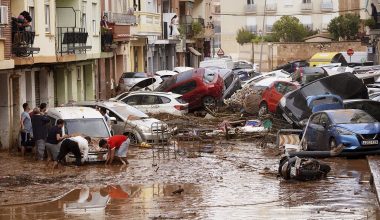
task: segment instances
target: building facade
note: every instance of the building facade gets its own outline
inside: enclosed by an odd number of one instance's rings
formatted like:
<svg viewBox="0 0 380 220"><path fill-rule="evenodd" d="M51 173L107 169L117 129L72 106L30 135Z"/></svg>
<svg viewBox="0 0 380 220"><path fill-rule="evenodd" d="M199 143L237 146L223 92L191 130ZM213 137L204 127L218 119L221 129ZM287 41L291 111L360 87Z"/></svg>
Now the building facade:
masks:
<svg viewBox="0 0 380 220"><path fill-rule="evenodd" d="M297 17L303 25L313 30L318 30L322 32L326 31L329 23L333 18L339 16L339 0L286 0L282 1L276 0L270 0L262 1L254 0L238 1L220 0L221 14L221 45L226 53L237 59L241 57L237 49L239 46L236 41L236 34L238 30L243 27L259 35L264 35L271 32L274 23L284 15L291 15Z"/></svg>

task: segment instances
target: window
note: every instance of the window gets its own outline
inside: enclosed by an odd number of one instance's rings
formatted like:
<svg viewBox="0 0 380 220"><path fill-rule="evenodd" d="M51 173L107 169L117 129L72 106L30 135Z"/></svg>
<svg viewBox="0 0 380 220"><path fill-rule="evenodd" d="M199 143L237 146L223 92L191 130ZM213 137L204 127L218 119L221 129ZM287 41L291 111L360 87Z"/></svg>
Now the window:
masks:
<svg viewBox="0 0 380 220"><path fill-rule="evenodd" d="M327 125L331 124L330 123L330 121L327 115L325 114L321 114L320 121L320 125L323 125L325 123Z"/></svg>
<svg viewBox="0 0 380 220"><path fill-rule="evenodd" d="M247 0L247 5L251 5L255 4L255 0Z"/></svg>
<svg viewBox="0 0 380 220"><path fill-rule="evenodd" d="M286 87L286 85L284 83L280 82L276 84L275 87L278 92L282 94L285 94L287 90Z"/></svg>
<svg viewBox="0 0 380 220"><path fill-rule="evenodd" d="M144 105L151 105L162 104L162 103L161 99L157 96L149 95L146 95L142 96L141 104Z"/></svg>
<svg viewBox="0 0 380 220"><path fill-rule="evenodd" d="M50 24L50 4L49 0L45 0L44 8L45 16L45 32L49 32L51 31Z"/></svg>
<svg viewBox="0 0 380 220"><path fill-rule="evenodd" d="M130 96L123 100L122 101L129 105L140 105L141 103L141 96Z"/></svg>
<svg viewBox="0 0 380 220"><path fill-rule="evenodd" d="M86 29L87 31L87 20L86 9L87 1L82 1L82 10L81 23L81 27Z"/></svg>
<svg viewBox="0 0 380 220"><path fill-rule="evenodd" d="M234 74L230 74L225 80L224 78L224 84L226 89L229 88L229 87L232 83L234 79Z"/></svg>
<svg viewBox="0 0 380 220"><path fill-rule="evenodd" d="M319 114L315 115L311 120L311 123L314 124L319 124L321 114Z"/></svg>
<svg viewBox="0 0 380 220"><path fill-rule="evenodd" d="M98 22L96 22L98 16L97 9L97 5L96 3L92 3L92 26L93 34L96 35L98 34L97 28L98 24Z"/></svg>
<svg viewBox="0 0 380 220"><path fill-rule="evenodd" d="M32 18L32 22L30 23L31 31L35 31L35 15L34 0L29 0L28 3L28 8L29 8L28 10L30 14L30 15Z"/></svg>
<svg viewBox="0 0 380 220"><path fill-rule="evenodd" d="M311 0L302 0L303 3L311 3Z"/></svg>
<svg viewBox="0 0 380 220"><path fill-rule="evenodd" d="M166 97L160 96L160 97L162 104L166 104L171 102L171 100L170 99Z"/></svg>
<svg viewBox="0 0 380 220"><path fill-rule="evenodd" d="M179 86L175 87L170 91L177 94L185 94L195 89L196 87L196 83L195 81L192 81L188 82Z"/></svg>

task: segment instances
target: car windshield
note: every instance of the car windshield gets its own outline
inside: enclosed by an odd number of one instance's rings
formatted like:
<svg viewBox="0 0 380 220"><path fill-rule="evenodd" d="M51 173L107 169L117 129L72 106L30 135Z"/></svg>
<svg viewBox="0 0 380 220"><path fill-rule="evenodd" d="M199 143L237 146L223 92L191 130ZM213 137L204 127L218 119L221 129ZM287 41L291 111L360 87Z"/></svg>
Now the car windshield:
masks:
<svg viewBox="0 0 380 220"><path fill-rule="evenodd" d="M145 78L147 77L146 73L138 72L125 72L124 74L123 72L122 78Z"/></svg>
<svg viewBox="0 0 380 220"><path fill-rule="evenodd" d="M131 106L116 106L114 107L110 107L110 110L114 111L126 120L137 120L147 118L149 118L149 116L137 109Z"/></svg>
<svg viewBox="0 0 380 220"><path fill-rule="evenodd" d="M336 111L338 112L334 112L330 113L332 120L337 124L351 124L368 123L372 123L377 122L375 119L365 112L363 111Z"/></svg>
<svg viewBox="0 0 380 220"><path fill-rule="evenodd" d="M65 120L65 129L69 135L72 134L79 134L92 137L97 138L109 137L109 132L106 124L102 118L88 119L84 119L80 118L82 119L69 119Z"/></svg>

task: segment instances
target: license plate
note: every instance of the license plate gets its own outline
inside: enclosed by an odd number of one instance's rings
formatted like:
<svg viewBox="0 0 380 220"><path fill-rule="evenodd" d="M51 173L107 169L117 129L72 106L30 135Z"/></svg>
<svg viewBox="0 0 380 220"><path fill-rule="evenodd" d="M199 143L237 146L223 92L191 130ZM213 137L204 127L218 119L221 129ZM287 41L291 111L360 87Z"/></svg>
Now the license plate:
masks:
<svg viewBox="0 0 380 220"><path fill-rule="evenodd" d="M378 144L378 140L364 140L363 142L362 140L362 145L377 145Z"/></svg>
<svg viewBox="0 0 380 220"><path fill-rule="evenodd" d="M293 124L293 122L284 112L282 115L286 120L287 121L289 122L287 123Z"/></svg>

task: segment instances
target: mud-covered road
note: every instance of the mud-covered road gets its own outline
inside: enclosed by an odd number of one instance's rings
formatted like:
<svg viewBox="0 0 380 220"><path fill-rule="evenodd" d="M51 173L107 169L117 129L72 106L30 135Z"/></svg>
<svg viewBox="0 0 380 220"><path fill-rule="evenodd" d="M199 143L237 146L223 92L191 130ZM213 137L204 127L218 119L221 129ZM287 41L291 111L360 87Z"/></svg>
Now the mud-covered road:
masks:
<svg viewBox="0 0 380 220"><path fill-rule="evenodd" d="M278 158L276 150L258 148L254 143L218 143L214 154L201 153L201 157L190 158L181 154L175 159L172 153L170 160L157 160L153 167L152 150L135 148L130 149L130 163L126 168L119 165L107 167L101 164L79 167L69 166L54 171L43 163L11 156L6 153L0 153L1 168L0 173L0 219L60 219L65 218L88 219L100 219L104 218L115 219L322 219L377 219L380 215L376 199L369 182L370 176L366 159L331 159L325 160L332 168L327 179L311 182L286 182L276 177Z"/></svg>

